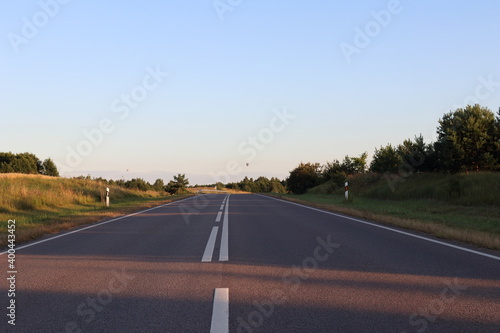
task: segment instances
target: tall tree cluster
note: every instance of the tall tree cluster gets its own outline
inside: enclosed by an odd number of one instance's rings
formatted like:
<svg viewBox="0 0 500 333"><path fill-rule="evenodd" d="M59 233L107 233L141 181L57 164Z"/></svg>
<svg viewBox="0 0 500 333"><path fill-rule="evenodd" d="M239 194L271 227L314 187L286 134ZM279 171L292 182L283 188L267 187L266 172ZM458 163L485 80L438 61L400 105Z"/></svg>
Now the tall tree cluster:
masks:
<svg viewBox="0 0 500 333"><path fill-rule="evenodd" d="M457 109L445 114L439 121L437 142L426 144L421 134L413 139L408 139L396 146L389 144L376 149L368 169L367 166L367 153L355 158L346 156L342 162L335 160L323 166L318 164L302 163L291 172L287 181L288 189L297 194L305 193L308 189L328 181L341 186L347 176L368 171L378 173L406 175L416 172L445 172L450 173L480 171L500 171L500 108L496 114L489 109L476 104Z"/></svg>
<svg viewBox="0 0 500 333"><path fill-rule="evenodd" d="M14 154L10 152L2 152L0 155L0 173L14 173L35 174L39 174L58 177L59 173L57 168L54 162L49 158L43 161L42 161L35 155L30 153L26 153Z"/></svg>
<svg viewBox="0 0 500 333"><path fill-rule="evenodd" d="M499 133L500 123L500 108L496 118L494 113L488 109L477 104L473 106L468 105L466 108L457 110L446 114L439 120L438 135L438 139L435 144L435 148L439 164L442 169L453 172L464 171L495 170L499 168L500 161L499 157L500 139Z"/></svg>
<svg viewBox="0 0 500 333"><path fill-rule="evenodd" d="M436 143L424 144L422 136L416 137L414 141L408 139L396 147L389 145L376 149L369 169L373 172L387 172L394 173L399 172L403 169L409 169L413 171L427 172L432 171L446 172L495 171L500 170L500 108L497 115L487 108L476 104L447 113L440 119L437 131L438 136Z"/></svg>
<svg viewBox="0 0 500 333"><path fill-rule="evenodd" d="M278 179L279 178L273 177L270 179L262 176L256 179L246 177L241 181L237 183L229 183L224 186L229 189L239 190L247 192L262 193L267 193L271 192L276 193L285 193L286 189L283 182Z"/></svg>

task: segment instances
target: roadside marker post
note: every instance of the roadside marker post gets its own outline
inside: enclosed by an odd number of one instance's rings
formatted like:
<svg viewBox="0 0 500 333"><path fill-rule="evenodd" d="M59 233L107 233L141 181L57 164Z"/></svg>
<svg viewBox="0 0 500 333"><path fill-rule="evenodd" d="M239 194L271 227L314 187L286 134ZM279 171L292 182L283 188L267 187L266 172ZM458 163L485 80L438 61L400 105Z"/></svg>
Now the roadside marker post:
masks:
<svg viewBox="0 0 500 333"><path fill-rule="evenodd" d="M109 200L109 188L106 188L106 205L108 208L110 203Z"/></svg>
<svg viewBox="0 0 500 333"><path fill-rule="evenodd" d="M348 192L349 192L348 189L348 182L345 182L345 200L348 200L349 195Z"/></svg>

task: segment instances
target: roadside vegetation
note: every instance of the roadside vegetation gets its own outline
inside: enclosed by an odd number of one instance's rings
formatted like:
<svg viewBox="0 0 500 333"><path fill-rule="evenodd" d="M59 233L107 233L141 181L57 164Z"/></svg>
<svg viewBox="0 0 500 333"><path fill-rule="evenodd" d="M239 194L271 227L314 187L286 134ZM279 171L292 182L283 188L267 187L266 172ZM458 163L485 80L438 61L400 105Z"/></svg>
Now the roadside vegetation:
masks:
<svg viewBox="0 0 500 333"><path fill-rule="evenodd" d="M166 184L159 178L152 184L140 178L128 180L108 180L100 178L80 177L71 179L59 178L57 168L50 158L42 161L32 154L0 153L0 228L5 228L9 218L18 221L18 240L26 240L84 223L88 223L171 200L170 195L188 195L202 188L223 190L232 193L273 193L284 198L347 214L429 233L438 237L463 241L493 249L500 249L500 108L497 114L477 104L446 113L438 122L436 143L425 143L421 134L396 145L389 144L376 148L370 162L367 152L355 157L346 155L342 161L336 159L323 165L319 163L300 163L285 180L262 177L256 179L245 177L242 181L225 184L220 183L190 187L185 174L179 174ZM110 187L112 195L112 209L104 206L105 187ZM349 200L344 199L344 183L349 182ZM0 236L0 245L5 244L5 236ZM21 176L12 172L28 174Z"/></svg>
<svg viewBox="0 0 500 333"><path fill-rule="evenodd" d="M291 193L276 195L281 198L352 216L410 229L420 231L442 238L460 241L491 249L500 250L500 173L486 172L450 175L440 174L415 174L407 178L392 191L383 174L369 173L348 176L349 188L349 200L344 199L345 190L331 181L317 186L300 195Z"/></svg>
<svg viewBox="0 0 500 333"><path fill-rule="evenodd" d="M164 188L158 189L140 189L142 182L131 182L139 186L129 188L121 186L99 179L90 179L90 177L82 177L69 179L39 175L15 174L0 174L0 231L0 246L6 246L6 233L8 220L16 220L16 239L18 243L39 237L49 233L53 233L84 224L91 223L129 213L185 197L184 195L171 196ZM110 189L110 207L105 206L106 187Z"/></svg>
<svg viewBox="0 0 500 333"><path fill-rule="evenodd" d="M398 226L426 232L439 237L462 241L493 249L500 249L500 172L500 109L496 116L491 110L478 105L470 106L446 114L439 121L437 142L426 144L421 135L395 146L391 144L376 149L370 164L366 163L369 157L366 152L357 157L346 156L342 161L335 160L324 165L317 163L300 163L290 174L287 180L287 188L291 192L283 197L296 201L304 202L327 209ZM349 199L345 201L345 181L349 187Z"/></svg>

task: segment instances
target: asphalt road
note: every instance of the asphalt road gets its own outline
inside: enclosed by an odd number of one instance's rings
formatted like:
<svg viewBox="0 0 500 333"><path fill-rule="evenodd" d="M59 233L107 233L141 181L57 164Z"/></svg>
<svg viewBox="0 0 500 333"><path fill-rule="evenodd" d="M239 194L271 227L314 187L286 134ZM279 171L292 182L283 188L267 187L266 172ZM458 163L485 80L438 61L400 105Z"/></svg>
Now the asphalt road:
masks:
<svg viewBox="0 0 500 333"><path fill-rule="evenodd" d="M8 296L12 281L3 278L0 286L1 318L0 332L288 332L500 332L500 253L442 241L360 220L345 217L257 195L201 195L200 196L114 220L50 237L17 248L15 266L15 297ZM15 299L15 326L8 324L9 301ZM5 277L10 277L7 254L0 255L1 268Z"/></svg>

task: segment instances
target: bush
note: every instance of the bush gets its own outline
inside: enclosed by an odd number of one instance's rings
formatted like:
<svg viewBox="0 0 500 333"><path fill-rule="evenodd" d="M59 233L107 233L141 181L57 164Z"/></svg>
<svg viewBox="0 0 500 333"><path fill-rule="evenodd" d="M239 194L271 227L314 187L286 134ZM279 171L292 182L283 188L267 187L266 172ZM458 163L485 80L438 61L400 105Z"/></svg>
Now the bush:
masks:
<svg viewBox="0 0 500 333"><path fill-rule="evenodd" d="M300 162L300 165L296 168L290 172L290 176L287 180L287 186L290 191L296 194L303 194L309 189L314 187L320 183L321 175L321 167L319 163L312 164L310 163L305 164Z"/></svg>

